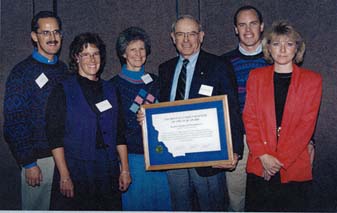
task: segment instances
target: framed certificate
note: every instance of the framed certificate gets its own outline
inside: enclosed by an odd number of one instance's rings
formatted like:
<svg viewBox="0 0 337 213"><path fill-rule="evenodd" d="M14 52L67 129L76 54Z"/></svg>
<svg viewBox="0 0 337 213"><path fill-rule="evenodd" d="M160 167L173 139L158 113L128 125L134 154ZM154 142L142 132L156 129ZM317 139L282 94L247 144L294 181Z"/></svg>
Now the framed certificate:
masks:
<svg viewBox="0 0 337 213"><path fill-rule="evenodd" d="M233 161L233 153L227 95L217 96L170 102L165 102L156 104L142 105L141 109L144 113L144 121L142 127L144 151L146 170L159 170L198 167L211 166L219 164L231 164Z"/></svg>

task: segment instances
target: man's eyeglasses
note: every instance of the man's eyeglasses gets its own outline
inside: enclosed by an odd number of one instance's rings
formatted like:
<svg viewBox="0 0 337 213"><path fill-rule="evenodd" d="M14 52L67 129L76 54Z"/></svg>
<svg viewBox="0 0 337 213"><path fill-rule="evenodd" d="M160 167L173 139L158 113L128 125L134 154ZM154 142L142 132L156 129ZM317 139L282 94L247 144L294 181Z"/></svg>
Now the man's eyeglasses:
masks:
<svg viewBox="0 0 337 213"><path fill-rule="evenodd" d="M46 31L36 32L36 34L42 35L44 37L48 37L52 36L52 34L56 37L62 37L62 31L60 30L55 30L53 31Z"/></svg>
<svg viewBox="0 0 337 213"><path fill-rule="evenodd" d="M93 54L87 53L80 53L79 56L84 60L90 60L92 58L96 59L100 59L100 53L98 52L94 52Z"/></svg>
<svg viewBox="0 0 337 213"><path fill-rule="evenodd" d="M184 39L185 37L185 36L190 39L196 39L199 34L199 32L191 31L193 32L177 32L175 33L175 37L178 39Z"/></svg>

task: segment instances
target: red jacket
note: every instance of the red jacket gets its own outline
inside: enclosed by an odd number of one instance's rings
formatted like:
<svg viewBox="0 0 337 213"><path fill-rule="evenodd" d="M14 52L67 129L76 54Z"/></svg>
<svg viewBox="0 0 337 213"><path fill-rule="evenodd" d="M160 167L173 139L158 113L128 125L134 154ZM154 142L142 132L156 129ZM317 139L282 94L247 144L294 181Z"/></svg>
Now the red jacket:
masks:
<svg viewBox="0 0 337 213"><path fill-rule="evenodd" d="M274 71L274 66L269 66L253 70L250 74L247 84L247 95L243 115L244 122L249 150L247 166L247 172L262 176L263 168L259 156L266 154L276 157L285 166L280 169L281 180L282 184L291 181L306 181L312 179L312 168L307 147L310 140L313 134L319 109L322 92L322 80L320 74L293 65L293 71L283 114L279 139L277 143L276 128L276 121L274 97L274 85L273 81Z"/></svg>

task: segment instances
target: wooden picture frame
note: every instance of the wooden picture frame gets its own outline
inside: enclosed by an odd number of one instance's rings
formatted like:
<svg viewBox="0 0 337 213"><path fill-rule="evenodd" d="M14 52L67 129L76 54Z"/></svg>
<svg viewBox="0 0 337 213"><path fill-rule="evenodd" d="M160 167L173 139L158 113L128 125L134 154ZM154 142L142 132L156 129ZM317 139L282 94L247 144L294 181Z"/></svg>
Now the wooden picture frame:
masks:
<svg viewBox="0 0 337 213"><path fill-rule="evenodd" d="M154 104L142 105L141 108L144 114L144 121L142 127L144 154L146 170L160 170L199 167L211 166L221 164L232 164L233 160L233 153L230 124L227 95L216 96L201 98L170 102L166 102Z"/></svg>

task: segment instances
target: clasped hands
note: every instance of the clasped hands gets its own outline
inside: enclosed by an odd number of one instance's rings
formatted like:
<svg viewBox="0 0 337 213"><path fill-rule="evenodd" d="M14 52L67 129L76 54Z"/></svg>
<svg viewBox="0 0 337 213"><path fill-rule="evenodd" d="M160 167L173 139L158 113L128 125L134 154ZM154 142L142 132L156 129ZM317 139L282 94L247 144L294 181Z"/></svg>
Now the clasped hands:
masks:
<svg viewBox="0 0 337 213"><path fill-rule="evenodd" d="M261 161L262 165L264 169L263 170L263 178L268 181L270 180L272 176L274 176L278 171L279 173L280 169L285 165L278 160L278 159L273 156L268 154L265 154L259 157Z"/></svg>

